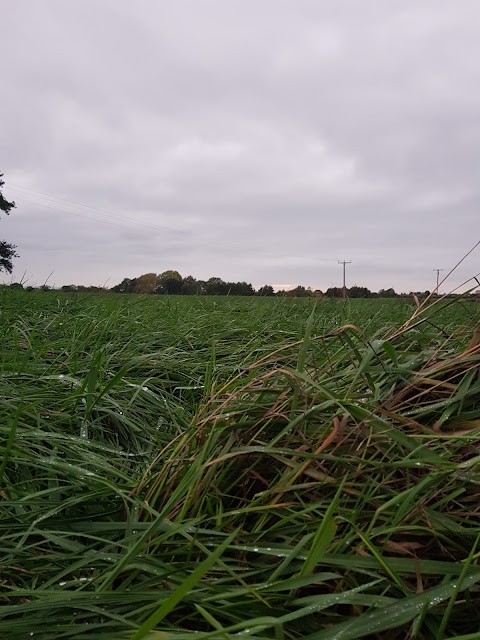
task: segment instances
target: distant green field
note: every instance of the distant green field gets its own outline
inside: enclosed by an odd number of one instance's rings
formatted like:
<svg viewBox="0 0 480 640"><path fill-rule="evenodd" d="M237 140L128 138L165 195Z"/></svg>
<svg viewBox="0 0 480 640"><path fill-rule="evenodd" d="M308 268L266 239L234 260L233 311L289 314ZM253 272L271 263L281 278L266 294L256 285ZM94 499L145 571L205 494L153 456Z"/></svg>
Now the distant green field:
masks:
<svg viewBox="0 0 480 640"><path fill-rule="evenodd" d="M417 312L413 300L316 300L311 299L92 295L16 291L0 287L0 447L1 637L46 639L235 638L308 638L312 640L480 638L480 448L480 346L467 347L480 320L479 303L444 300Z"/></svg>

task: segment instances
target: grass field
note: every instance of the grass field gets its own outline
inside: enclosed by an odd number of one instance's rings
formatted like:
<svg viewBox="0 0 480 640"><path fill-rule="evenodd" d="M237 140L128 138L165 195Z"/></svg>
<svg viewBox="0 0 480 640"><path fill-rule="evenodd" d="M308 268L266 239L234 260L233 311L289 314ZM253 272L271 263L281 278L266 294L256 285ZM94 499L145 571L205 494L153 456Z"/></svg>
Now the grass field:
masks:
<svg viewBox="0 0 480 640"><path fill-rule="evenodd" d="M1 287L0 468L0 637L12 639L204 639L307 638L311 640L480 638L480 410L479 345L466 349L480 319L479 303L444 300L424 310L402 328L416 310L413 300L318 301L298 299L148 297L24 292Z"/></svg>

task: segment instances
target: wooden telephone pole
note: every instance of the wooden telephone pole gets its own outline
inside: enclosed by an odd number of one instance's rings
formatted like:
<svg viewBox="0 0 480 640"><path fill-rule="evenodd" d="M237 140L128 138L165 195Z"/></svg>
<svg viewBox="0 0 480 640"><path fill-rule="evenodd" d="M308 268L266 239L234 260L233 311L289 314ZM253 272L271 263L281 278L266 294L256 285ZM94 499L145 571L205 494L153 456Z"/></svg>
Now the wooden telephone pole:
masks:
<svg viewBox="0 0 480 640"><path fill-rule="evenodd" d="M439 293L439 278L440 272L441 272L445 269L433 269L437 274L436 285L436 289L435 291L438 296Z"/></svg>
<svg viewBox="0 0 480 640"><path fill-rule="evenodd" d="M338 261L338 263L343 265L343 299L346 299L346 266L347 264L351 264L351 261L347 261L343 260L344 261Z"/></svg>

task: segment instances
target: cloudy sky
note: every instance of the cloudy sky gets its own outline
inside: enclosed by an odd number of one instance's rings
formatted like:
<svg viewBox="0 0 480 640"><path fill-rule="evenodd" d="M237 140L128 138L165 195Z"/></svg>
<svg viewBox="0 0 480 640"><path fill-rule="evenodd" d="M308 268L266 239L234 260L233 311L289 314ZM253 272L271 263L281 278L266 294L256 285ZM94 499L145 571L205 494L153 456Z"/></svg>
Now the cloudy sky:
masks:
<svg viewBox="0 0 480 640"><path fill-rule="evenodd" d="M5 174L5 196L15 200L18 208L0 222L0 237L15 243L21 256L15 263L14 280L26 273L30 282L40 284L53 272L49 283L116 284L124 278L172 269L201 278L213 276L259 284L302 284L322 289L341 283L340 259L350 260L347 283L409 291L429 289L435 281L434 268L450 268L480 239L480 2L475 0L92 0L2 1L1 6L0 170ZM451 289L480 270L479 254L473 254L449 280Z"/></svg>

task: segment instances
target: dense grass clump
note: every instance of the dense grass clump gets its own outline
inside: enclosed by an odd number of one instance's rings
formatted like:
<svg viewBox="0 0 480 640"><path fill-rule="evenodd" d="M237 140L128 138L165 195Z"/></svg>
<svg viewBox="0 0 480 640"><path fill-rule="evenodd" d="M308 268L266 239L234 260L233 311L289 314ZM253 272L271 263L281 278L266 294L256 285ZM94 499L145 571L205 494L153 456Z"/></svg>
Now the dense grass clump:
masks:
<svg viewBox="0 0 480 640"><path fill-rule="evenodd" d="M476 303L440 301L419 309L403 300L324 301L272 299L88 296L16 291L0 289L1 364L0 381L0 523L1 637L46 639L235 638L307 638L313 640L478 638L480 630L479 504L480 496L480 339L475 330L480 314Z"/></svg>

